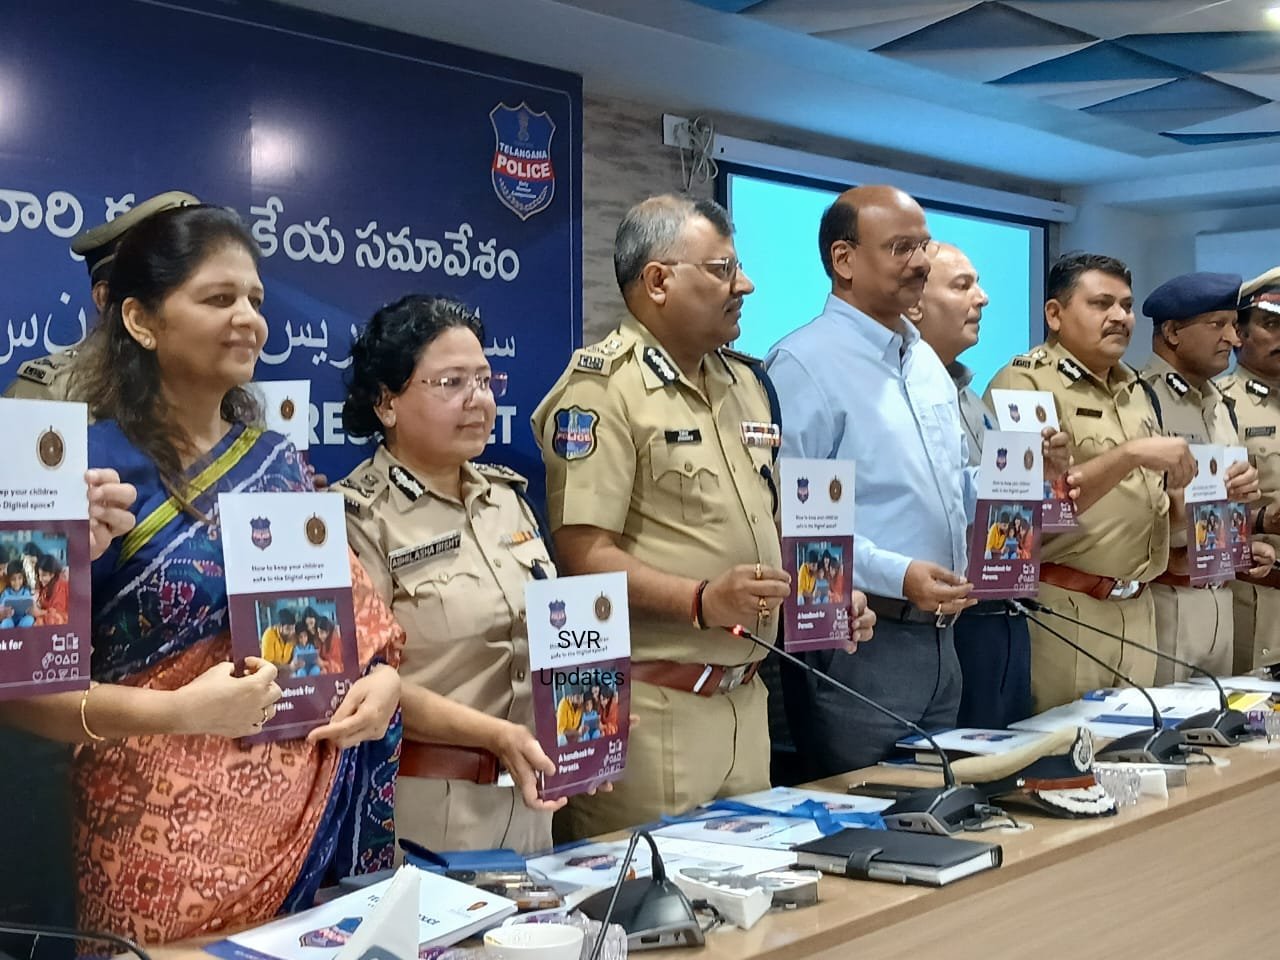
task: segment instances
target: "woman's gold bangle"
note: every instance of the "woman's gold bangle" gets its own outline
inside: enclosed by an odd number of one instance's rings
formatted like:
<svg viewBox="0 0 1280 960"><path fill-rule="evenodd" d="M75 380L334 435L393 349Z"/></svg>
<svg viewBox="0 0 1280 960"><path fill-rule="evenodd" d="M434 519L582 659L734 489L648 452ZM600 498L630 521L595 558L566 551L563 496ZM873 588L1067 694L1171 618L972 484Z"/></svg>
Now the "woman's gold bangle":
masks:
<svg viewBox="0 0 1280 960"><path fill-rule="evenodd" d="M96 733L91 729L87 721L86 712L87 703L89 695L94 685L91 683L89 687L83 692L80 704L80 715L83 731L91 741L105 741L107 738Z"/></svg>

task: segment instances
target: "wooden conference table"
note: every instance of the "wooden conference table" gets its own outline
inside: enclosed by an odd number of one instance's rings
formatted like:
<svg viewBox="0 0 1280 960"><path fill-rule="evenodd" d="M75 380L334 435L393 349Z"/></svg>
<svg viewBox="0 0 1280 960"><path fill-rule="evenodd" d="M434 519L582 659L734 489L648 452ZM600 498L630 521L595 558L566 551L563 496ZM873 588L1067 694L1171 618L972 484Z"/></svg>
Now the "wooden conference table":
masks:
<svg viewBox="0 0 1280 960"><path fill-rule="evenodd" d="M1087 954L1214 960L1274 946L1278 933L1271 919L1270 882L1280 864L1280 842L1270 835L1270 818L1280 807L1280 745L1254 744L1212 752L1219 764L1193 766L1186 786L1171 788L1168 800L1147 797L1111 818L1064 820L1014 813L1031 830L960 835L999 842L1004 848L1004 866L939 889L823 877L817 906L765 916L750 932L727 928L710 933L705 949L644 952L653 960L777 960L869 958L876 960L999 958L1073 960ZM936 779L926 772L875 769L817 782L815 788L843 792L847 785L867 779L926 784ZM154 960L209 960L195 944L149 949Z"/></svg>

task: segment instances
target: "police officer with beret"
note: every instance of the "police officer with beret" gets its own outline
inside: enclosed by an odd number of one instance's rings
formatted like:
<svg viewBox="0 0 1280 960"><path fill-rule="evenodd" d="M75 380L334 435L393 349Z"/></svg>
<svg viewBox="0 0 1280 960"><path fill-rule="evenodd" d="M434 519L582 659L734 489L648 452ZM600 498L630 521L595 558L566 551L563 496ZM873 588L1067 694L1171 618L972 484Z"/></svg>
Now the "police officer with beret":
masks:
<svg viewBox="0 0 1280 960"><path fill-rule="evenodd" d="M1134 325L1131 273L1123 263L1105 255L1074 253L1063 256L1051 267L1046 286L1045 320L1051 335L1047 342L1016 358L991 381L991 388L1042 390L1055 394L1061 426L1071 437L1075 463L1068 480L1080 488L1076 504L1081 523L1079 531L1044 536L1039 600L1066 614L1153 647L1156 643L1154 604L1146 585L1166 570L1170 529L1168 489L1184 488L1194 474L1195 462L1184 439L1161 436L1152 406L1135 371L1122 362ZM1114 676L1032 623L1032 691L1037 712L1074 700L1085 691L1115 684ZM1141 684L1154 682L1155 656L1065 622L1055 627L1106 663L1130 674Z"/></svg>
<svg viewBox="0 0 1280 960"><path fill-rule="evenodd" d="M1236 369L1218 382L1226 396L1234 402L1239 436L1258 471L1261 499L1254 517L1254 530L1274 549L1280 546L1280 422L1280 266L1242 284L1237 317L1239 336ZM1241 574L1232 585L1235 602L1235 654L1233 672L1242 673L1258 667L1280 664L1280 572L1274 569L1262 577Z"/></svg>
<svg viewBox="0 0 1280 960"><path fill-rule="evenodd" d="M1232 349L1240 344L1236 329L1236 308L1241 280L1239 275L1199 272L1178 276L1157 287L1143 303L1143 313L1152 319L1152 357L1140 373L1148 388L1162 434L1196 444L1237 444L1234 405L1212 379L1228 367ZM1233 658L1233 602L1230 588L1191 586L1188 575L1186 518L1181 491L1173 491L1169 567L1149 585L1155 605L1158 648L1218 676L1230 673ZM1240 505L1258 499L1258 471L1247 462L1236 462L1227 467L1224 477L1229 499ZM1156 684L1185 680L1191 671L1162 658L1156 665ZM1270 554L1270 546L1259 545L1259 559ZM1265 574L1271 566L1265 562L1254 572Z"/></svg>
<svg viewBox="0 0 1280 960"><path fill-rule="evenodd" d="M575 352L567 369L532 416L546 466L549 514L562 569L573 574L622 570L627 572L632 623L632 710L639 722L631 733L626 774L611 796L575 797L556 820L557 835L581 837L638 824L712 799L768 787L770 754L764 685L756 674L763 650L718 628L741 624L771 643L775 637L778 607L789 590L789 577L781 568L773 462L780 432L766 377L756 361L722 348L739 334L741 300L755 289L737 259L727 212L711 201L666 195L645 200L628 211L617 230L614 252L616 277L629 313L606 340ZM864 614L865 598L854 593L855 639L869 639L872 618Z"/></svg>
<svg viewBox="0 0 1280 960"><path fill-rule="evenodd" d="M198 204L199 200L191 194L180 191L168 191L141 202L112 220L78 234L72 241L71 251L84 258L92 286L91 294L96 310L100 313L107 300L109 276L117 245L126 231L150 215L174 207ZM17 378L4 391L4 397L24 399L59 400L73 399L74 361L80 350L74 347L57 353L28 360L19 366Z"/></svg>

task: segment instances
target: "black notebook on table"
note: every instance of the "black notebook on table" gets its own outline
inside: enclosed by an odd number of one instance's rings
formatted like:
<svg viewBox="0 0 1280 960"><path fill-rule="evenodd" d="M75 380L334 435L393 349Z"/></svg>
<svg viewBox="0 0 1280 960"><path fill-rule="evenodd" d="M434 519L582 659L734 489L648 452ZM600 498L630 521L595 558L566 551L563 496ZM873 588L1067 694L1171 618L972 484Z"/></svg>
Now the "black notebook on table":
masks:
<svg viewBox="0 0 1280 960"><path fill-rule="evenodd" d="M799 864L826 872L852 878L940 886L979 872L1000 867L1002 860L1002 848L996 844L928 834L855 828L847 828L837 833L793 848Z"/></svg>

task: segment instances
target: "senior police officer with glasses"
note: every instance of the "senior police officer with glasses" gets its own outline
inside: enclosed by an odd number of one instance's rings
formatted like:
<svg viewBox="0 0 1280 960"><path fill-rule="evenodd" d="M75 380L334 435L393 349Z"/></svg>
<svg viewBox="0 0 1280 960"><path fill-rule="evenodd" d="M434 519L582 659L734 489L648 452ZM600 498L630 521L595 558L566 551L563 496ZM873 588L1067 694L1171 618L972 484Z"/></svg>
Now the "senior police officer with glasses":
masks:
<svg viewBox="0 0 1280 960"><path fill-rule="evenodd" d="M1242 284L1239 297L1237 319L1239 335L1235 370L1218 381L1226 397L1234 403L1239 439L1248 449L1251 460L1258 470L1261 501L1253 522L1253 531L1274 548L1280 547L1280 353L1280 267L1276 267ZM1233 671L1239 673L1280 664L1280 570L1273 569L1264 576L1239 575L1233 584L1235 645Z"/></svg>
<svg viewBox="0 0 1280 960"><path fill-rule="evenodd" d="M771 643L776 634L777 609L789 590L789 577L782 569L773 468L780 427L759 362L722 348L738 335L742 300L755 289L736 258L731 225L723 208L709 201L666 195L648 199L629 209L618 229L614 249L615 274L629 313L606 340L575 352L567 369L532 416L546 466L549 512L562 572L574 574L621 570L627 572L632 620L632 710L639 720L631 735L626 774L611 795L573 798L556 819L557 836L580 837L634 825L713 799L768 787L770 758L765 689L756 672L765 651L718 628L741 624ZM860 594L853 598L856 639L869 639L872 621Z"/></svg>
<svg viewBox="0 0 1280 960"><path fill-rule="evenodd" d="M930 238L923 210L910 196L890 186L864 186L845 191L824 214L818 230L819 253L833 286L821 315L775 345L766 362L781 399L784 423L783 453L796 457L854 459L857 463L854 580L877 615L876 641L855 651L813 651L809 661L928 730L954 726L961 693L961 675L954 645L953 619L973 603L966 578L966 529L976 501L954 386L943 364L904 315L919 302L937 245ZM816 776L835 774L881 761L908 729L806 676L803 688L788 687L788 714L793 736Z"/></svg>
<svg viewBox="0 0 1280 960"><path fill-rule="evenodd" d="M410 295L378 309L354 343L342 419L348 434L378 440L372 456L336 485L345 498L349 541L378 592L405 629L401 697L404 726L395 809L396 834L437 850L511 848L527 854L551 845L551 814L563 802L538 799L538 775L556 769L533 735L533 679L530 673L525 588L529 581L556 575L537 519L523 497L525 479L506 467L475 462L486 449L496 419L496 400L505 391L507 375L492 370L483 350L484 332L478 316L461 303L438 296Z"/></svg>

